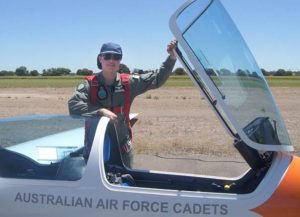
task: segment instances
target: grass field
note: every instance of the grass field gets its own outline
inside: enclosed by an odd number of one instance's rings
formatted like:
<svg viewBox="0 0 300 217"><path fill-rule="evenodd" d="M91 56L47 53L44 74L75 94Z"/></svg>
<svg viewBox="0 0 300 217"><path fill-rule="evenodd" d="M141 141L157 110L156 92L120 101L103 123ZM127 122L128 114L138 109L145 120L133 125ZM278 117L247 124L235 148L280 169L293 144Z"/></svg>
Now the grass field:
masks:
<svg viewBox="0 0 300 217"><path fill-rule="evenodd" d="M52 76L46 77L48 76L38 77L17 77L13 76L11 77L0 77L0 88L30 88L49 87L53 87L57 88L66 87L76 87L84 78L85 77L79 76Z"/></svg>
<svg viewBox="0 0 300 217"><path fill-rule="evenodd" d="M75 87L84 80L84 76L52 76L46 77L48 76L38 77L19 77L13 76L11 77L0 77L0 88L27 88L50 87L58 88L65 87ZM300 87L300 76L269 76L266 77L268 84L272 87ZM168 80L165 86L170 87L189 87L194 85L188 76L171 76Z"/></svg>

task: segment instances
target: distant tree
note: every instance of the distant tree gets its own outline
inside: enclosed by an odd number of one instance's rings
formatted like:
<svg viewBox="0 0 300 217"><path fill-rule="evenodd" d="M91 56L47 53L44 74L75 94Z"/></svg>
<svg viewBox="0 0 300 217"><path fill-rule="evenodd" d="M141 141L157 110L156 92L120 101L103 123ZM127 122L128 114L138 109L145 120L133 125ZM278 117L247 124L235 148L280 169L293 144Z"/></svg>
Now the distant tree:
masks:
<svg viewBox="0 0 300 217"><path fill-rule="evenodd" d="M284 76L286 73L287 72L283 69L278 69L274 74L274 76Z"/></svg>
<svg viewBox="0 0 300 217"><path fill-rule="evenodd" d="M240 69L238 69L236 73L238 76L246 76L247 74L244 70Z"/></svg>
<svg viewBox="0 0 300 217"><path fill-rule="evenodd" d="M130 70L127 66L127 65L121 63L120 66L119 72L121 73L130 74Z"/></svg>
<svg viewBox="0 0 300 217"><path fill-rule="evenodd" d="M70 75L71 71L70 69L66 68L58 68L57 70L63 75Z"/></svg>
<svg viewBox="0 0 300 217"><path fill-rule="evenodd" d="M289 70L287 72L286 70L285 76L291 76L295 73L293 71Z"/></svg>
<svg viewBox="0 0 300 217"><path fill-rule="evenodd" d="M42 75L45 76L56 76L69 75L71 71L70 69L64 68L51 68L49 69L44 69Z"/></svg>
<svg viewBox="0 0 300 217"><path fill-rule="evenodd" d="M29 72L28 72L26 67L24 66L20 66L22 67L17 68L15 72L16 75L19 76L25 76L29 74Z"/></svg>
<svg viewBox="0 0 300 217"><path fill-rule="evenodd" d="M2 70L1 72L0 70L0 76L11 76L15 75L15 72L11 71Z"/></svg>
<svg viewBox="0 0 300 217"><path fill-rule="evenodd" d="M186 75L186 70L185 72L184 68L178 67L180 68L176 68L173 72L173 74L178 75Z"/></svg>
<svg viewBox="0 0 300 217"><path fill-rule="evenodd" d="M0 76L7 76L6 73L7 75L7 71L3 70L1 71L0 72Z"/></svg>
<svg viewBox="0 0 300 217"><path fill-rule="evenodd" d="M32 70L32 72L31 70L29 74L32 76L38 76L39 74L40 73L36 70Z"/></svg>
<svg viewBox="0 0 300 217"><path fill-rule="evenodd" d="M93 71L85 68L81 69L78 69L76 73L76 75L82 75L86 76L94 74L93 73Z"/></svg>
<svg viewBox="0 0 300 217"><path fill-rule="evenodd" d="M262 68L261 70L264 76L270 76L271 74L271 73Z"/></svg>
<svg viewBox="0 0 300 217"><path fill-rule="evenodd" d="M206 71L207 75L212 76L216 76L216 75L215 71L211 68L210 68L206 69Z"/></svg>
<svg viewBox="0 0 300 217"><path fill-rule="evenodd" d="M252 77L259 78L258 73L255 71L254 71L249 75Z"/></svg>
<svg viewBox="0 0 300 217"><path fill-rule="evenodd" d="M223 68L220 70L220 74L224 76L227 76L232 74L232 72L228 69Z"/></svg>

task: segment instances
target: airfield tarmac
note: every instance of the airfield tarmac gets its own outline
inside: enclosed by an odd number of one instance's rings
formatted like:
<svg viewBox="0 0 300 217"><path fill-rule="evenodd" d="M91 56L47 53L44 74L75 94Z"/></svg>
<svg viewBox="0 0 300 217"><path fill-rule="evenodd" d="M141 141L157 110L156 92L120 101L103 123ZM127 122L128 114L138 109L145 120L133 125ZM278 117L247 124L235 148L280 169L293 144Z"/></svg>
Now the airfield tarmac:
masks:
<svg viewBox="0 0 300 217"><path fill-rule="evenodd" d="M162 170L167 171L199 174L225 176L237 176L244 172L248 167L232 145L232 140L228 135L205 101L194 87L182 88L173 88L169 87L150 91L136 98L132 106L131 112L139 113L139 120L133 128L134 132L135 159L134 167L142 169ZM24 115L45 114L68 114L67 102L69 97L73 92L73 88L6 88L0 90L0 117L8 117ZM300 88L281 88L272 88L273 93L280 109L292 141L297 152L300 151Z"/></svg>

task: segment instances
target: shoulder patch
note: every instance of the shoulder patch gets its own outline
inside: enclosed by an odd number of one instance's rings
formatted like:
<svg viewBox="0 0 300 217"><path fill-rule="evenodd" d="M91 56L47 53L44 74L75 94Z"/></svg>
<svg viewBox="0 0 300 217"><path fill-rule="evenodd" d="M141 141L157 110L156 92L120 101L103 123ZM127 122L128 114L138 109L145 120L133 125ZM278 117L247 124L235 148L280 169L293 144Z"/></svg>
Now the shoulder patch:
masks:
<svg viewBox="0 0 300 217"><path fill-rule="evenodd" d="M79 84L76 89L76 90L81 92L85 87L86 86L82 83L83 84Z"/></svg>
<svg viewBox="0 0 300 217"><path fill-rule="evenodd" d="M137 79L141 78L139 77L141 76L137 74L133 74L132 77L132 78Z"/></svg>
<svg viewBox="0 0 300 217"><path fill-rule="evenodd" d="M141 78L143 81L147 82L155 78L155 76L153 76L153 73L145 73L147 74L143 74L142 73Z"/></svg>

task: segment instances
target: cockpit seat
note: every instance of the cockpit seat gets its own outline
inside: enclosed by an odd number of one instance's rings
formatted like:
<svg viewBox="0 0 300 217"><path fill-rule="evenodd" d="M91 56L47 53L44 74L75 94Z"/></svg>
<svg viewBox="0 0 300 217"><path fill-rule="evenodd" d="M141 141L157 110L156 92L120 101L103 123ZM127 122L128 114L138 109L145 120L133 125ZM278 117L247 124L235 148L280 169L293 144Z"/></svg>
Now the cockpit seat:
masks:
<svg viewBox="0 0 300 217"><path fill-rule="evenodd" d="M64 158L60 163L59 168L58 167L56 178L59 180L66 180L75 181L81 179L84 173L86 165L86 161L82 156L74 157L69 156L69 157Z"/></svg>
<svg viewBox="0 0 300 217"><path fill-rule="evenodd" d="M39 163L28 157L26 155L5 149L0 149L0 176L4 177L13 178L17 178L40 179L53 179L57 170L57 164L55 163L48 165L39 164Z"/></svg>

